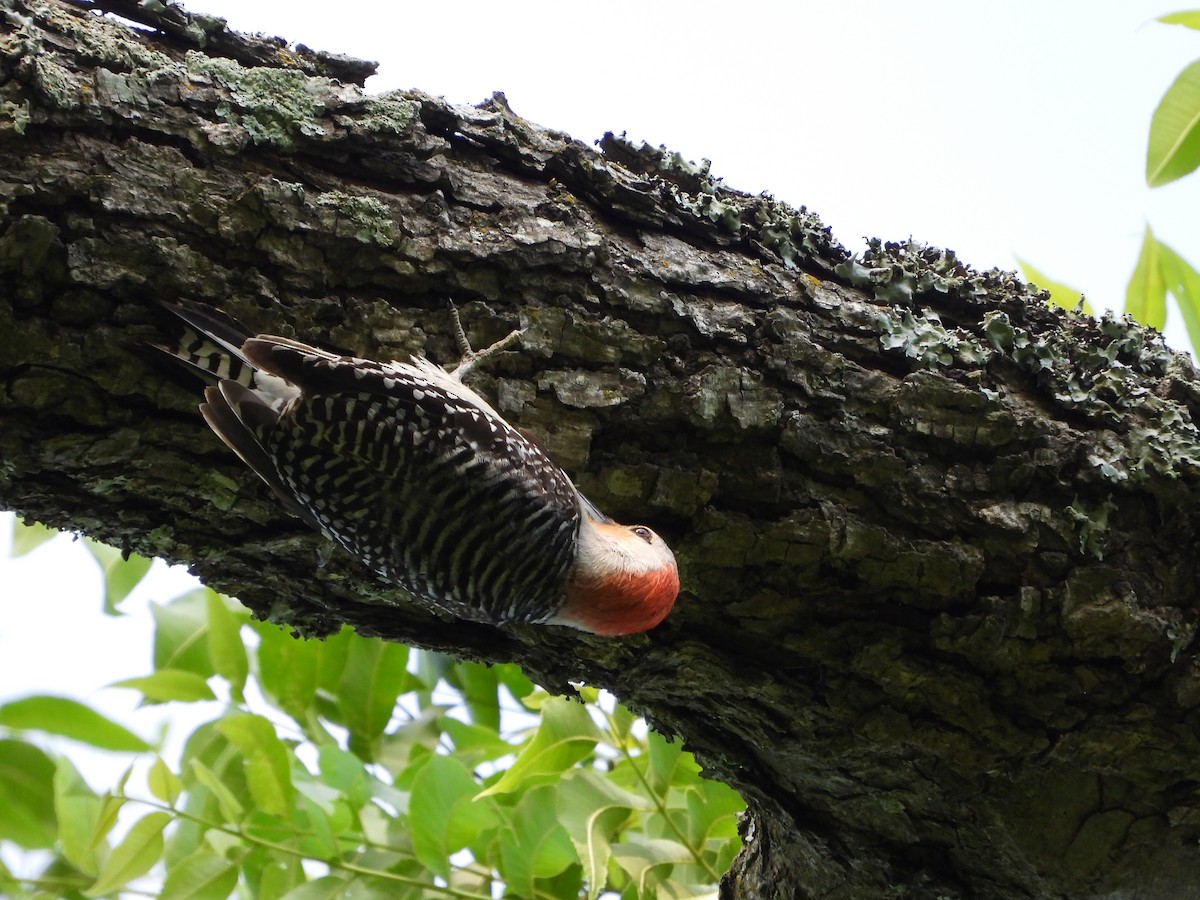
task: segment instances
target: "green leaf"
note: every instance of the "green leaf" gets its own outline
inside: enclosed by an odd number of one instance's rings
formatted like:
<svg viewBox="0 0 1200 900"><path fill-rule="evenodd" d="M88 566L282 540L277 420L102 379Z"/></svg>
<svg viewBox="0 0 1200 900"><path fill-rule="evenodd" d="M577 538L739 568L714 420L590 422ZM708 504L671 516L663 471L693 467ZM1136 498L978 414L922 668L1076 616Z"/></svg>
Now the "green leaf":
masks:
<svg viewBox="0 0 1200 900"><path fill-rule="evenodd" d="M247 815L240 830L254 841L263 841L281 846L296 847L303 836L297 829L295 822L290 818L286 819L259 809L253 809Z"/></svg>
<svg viewBox="0 0 1200 900"><path fill-rule="evenodd" d="M0 740L0 841L7 840L27 849L49 848L54 843L56 828L54 801L54 785L55 765L45 753L33 745L14 740Z"/></svg>
<svg viewBox="0 0 1200 900"><path fill-rule="evenodd" d="M617 702L609 719L612 736L615 740L618 747L641 746L640 740L632 734L632 729L637 717L622 704Z"/></svg>
<svg viewBox="0 0 1200 900"><path fill-rule="evenodd" d="M1027 282L1050 293L1049 303L1072 312L1082 303L1082 311L1091 315L1092 310L1080 291L1065 284L1051 279L1028 262L1018 257L1018 263Z"/></svg>
<svg viewBox="0 0 1200 900"><path fill-rule="evenodd" d="M317 684L319 689L331 695L336 694L345 670L351 646L354 642L364 639L357 635L351 627L345 625L338 633L317 641L304 642L317 645Z"/></svg>
<svg viewBox="0 0 1200 900"><path fill-rule="evenodd" d="M1152 117L1147 151L1146 178L1150 187L1157 187L1189 174L1200 165L1200 59L1186 67L1164 94Z"/></svg>
<svg viewBox="0 0 1200 900"><path fill-rule="evenodd" d="M282 896L279 900L340 900L348 896L347 891L352 882L351 877L327 875L298 886Z"/></svg>
<svg viewBox="0 0 1200 900"><path fill-rule="evenodd" d="M373 762L379 763L391 771L403 773L414 761L423 760L428 753L436 752L443 739L443 730L439 724L447 707L441 706L430 706L421 710L414 716L393 729L380 740L378 752Z"/></svg>
<svg viewBox="0 0 1200 900"><path fill-rule="evenodd" d="M1200 30L1200 10L1190 10L1167 14L1159 17L1157 21L1168 24L1180 25L1195 30Z"/></svg>
<svg viewBox="0 0 1200 900"><path fill-rule="evenodd" d="M39 546L55 537L59 532L37 522L31 522L26 524L14 519L10 554L10 558L17 558L27 554Z"/></svg>
<svg viewBox="0 0 1200 900"><path fill-rule="evenodd" d="M209 850L202 848L172 867L168 872L158 896L159 900L225 900L232 896L238 880L237 866L214 854Z"/></svg>
<svg viewBox="0 0 1200 900"><path fill-rule="evenodd" d="M148 786L153 796L169 805L174 805L182 790L182 783L161 757L156 757L155 761L147 775Z"/></svg>
<svg viewBox="0 0 1200 900"><path fill-rule="evenodd" d="M543 779L549 776L558 776L591 754L601 736L584 705L564 698L552 697L543 702L541 711L542 717L535 735L522 750L513 764L496 783L482 793L486 795L513 792L532 779Z"/></svg>
<svg viewBox="0 0 1200 900"><path fill-rule="evenodd" d="M559 820L569 835L583 866L584 876L587 882L589 900L595 900L606 884L608 863L611 853L610 843L619 828L629 817L632 810L649 808L650 804L647 799L622 789L604 779L592 770L582 769L573 772L560 783L557 798Z"/></svg>
<svg viewBox="0 0 1200 900"><path fill-rule="evenodd" d="M245 645L240 632L242 620L246 617L231 610L226 600L214 591L206 589L208 629L208 653L212 669L229 683L231 695L235 702L241 703L244 699L243 693L248 673L248 662Z"/></svg>
<svg viewBox="0 0 1200 900"><path fill-rule="evenodd" d="M64 857L84 874L95 877L99 870L102 849L105 856L108 850L103 838L116 820L115 816L106 817L105 827L101 827L101 816L105 806L104 800L93 791L70 761L61 757L57 764L53 782L55 811L58 824L58 841Z"/></svg>
<svg viewBox="0 0 1200 900"><path fill-rule="evenodd" d="M445 678L455 664L455 660L447 655L436 651L426 650L417 651L416 660L416 670L418 679L427 692L431 692L440 680Z"/></svg>
<svg viewBox="0 0 1200 900"><path fill-rule="evenodd" d="M695 863L695 859L687 847L673 840L661 839L648 839L650 840L625 842L612 847L612 855L620 867L628 873L640 893L645 893L649 884L648 879L653 868L668 865Z"/></svg>
<svg viewBox="0 0 1200 900"><path fill-rule="evenodd" d="M112 687L137 689L148 702L191 702L215 700L215 695L203 677L193 672L175 669L166 668L159 670L148 676L127 679L113 683Z"/></svg>
<svg viewBox="0 0 1200 900"><path fill-rule="evenodd" d="M322 782L338 791L353 810L358 811L370 801L372 794L372 780L363 763L357 756L334 745L327 745L320 748L318 755L318 764Z"/></svg>
<svg viewBox="0 0 1200 900"><path fill-rule="evenodd" d="M217 773L198 759L192 759L189 764L190 769L197 782L210 791L216 799L218 806L225 821L232 823L241 822L245 810L235 794L221 779Z"/></svg>
<svg viewBox="0 0 1200 900"><path fill-rule="evenodd" d="M659 734L652 732L648 735L647 753L649 760L647 775L651 788L656 796L665 797L670 788L690 786L699 782L699 768L691 754L684 752L681 741L668 742Z"/></svg>
<svg viewBox="0 0 1200 900"><path fill-rule="evenodd" d="M43 695L37 695L19 699L0 706L0 725L14 729L37 730L73 739L102 749L123 752L144 752L151 746L132 732L78 701L66 698Z"/></svg>
<svg viewBox="0 0 1200 900"><path fill-rule="evenodd" d="M0 896L7 896L11 894L14 897L22 896L20 885L2 859L0 859Z"/></svg>
<svg viewBox="0 0 1200 900"><path fill-rule="evenodd" d="M516 753L516 747L501 738L492 728L464 723L449 716L442 716L438 721L442 730L453 742L455 756L470 765L474 765Z"/></svg>
<svg viewBox="0 0 1200 900"><path fill-rule="evenodd" d="M1166 320L1166 295L1167 287L1163 274L1158 243L1148 225L1145 229L1139 256L1126 290L1125 312L1139 323L1161 330Z"/></svg>
<svg viewBox="0 0 1200 900"><path fill-rule="evenodd" d="M102 805L91 835L90 844L96 848L99 855L98 859L102 861L108 857L108 846L106 838L113 830L118 822L118 817L127 800L121 796L117 796L110 792L106 792L101 798ZM118 790L122 790L131 771L127 769L125 774L119 783Z"/></svg>
<svg viewBox="0 0 1200 900"><path fill-rule="evenodd" d="M501 664L493 667L501 684L505 686L509 692L518 702L522 701L534 691L535 686L516 664Z"/></svg>
<svg viewBox="0 0 1200 900"><path fill-rule="evenodd" d="M260 636L257 658L261 686L283 711L300 723L306 720L317 688L318 648L315 643L298 640L280 628L264 622L257 630Z"/></svg>
<svg viewBox="0 0 1200 900"><path fill-rule="evenodd" d="M498 733L500 726L499 681L496 672L493 667L478 663L463 661L455 664L447 673L447 682L461 692L464 704L470 714L473 723Z"/></svg>
<svg viewBox="0 0 1200 900"><path fill-rule="evenodd" d="M521 798L499 835L500 844L501 874L511 894L522 897L537 897L536 880L555 876L580 859L568 834L559 821L557 810L557 785L549 784L532 788Z"/></svg>
<svg viewBox="0 0 1200 900"><path fill-rule="evenodd" d="M163 849L163 830L171 820L171 816L164 812L152 812L135 823L121 843L116 846L104 864L96 881L84 894L90 897L98 897L114 892L149 871L161 857Z"/></svg>
<svg viewBox="0 0 1200 900"><path fill-rule="evenodd" d="M344 671L338 688L337 701L343 724L350 732L350 749L366 761L374 760L377 750L377 742L393 715L397 699L410 682L407 670L408 648L401 644L357 638L351 641Z"/></svg>
<svg viewBox="0 0 1200 900"><path fill-rule="evenodd" d="M578 697L583 701L585 705L594 706L599 702L600 696L600 690L594 687L585 685L580 685L575 688Z"/></svg>
<svg viewBox="0 0 1200 900"><path fill-rule="evenodd" d="M1168 289L1175 298L1185 323L1194 352L1200 352L1200 273L1167 245L1157 242L1157 253L1163 275Z"/></svg>
<svg viewBox="0 0 1200 900"><path fill-rule="evenodd" d="M255 806L266 813L284 818L290 815L293 793L290 771L290 754L276 733L275 728L267 719L256 715L242 713L225 717L217 722L217 728L240 752L244 758L245 774Z"/></svg>
<svg viewBox="0 0 1200 900"><path fill-rule="evenodd" d="M328 861L336 859L339 853L338 841L330 814L311 798L302 794L297 797L297 808L293 814L292 821L300 835L297 851L309 858Z"/></svg>
<svg viewBox="0 0 1200 900"><path fill-rule="evenodd" d="M215 722L205 722L194 729L185 742L177 771L184 788L179 810L190 818L180 818L168 842L168 863L176 862L189 855L205 843L218 849L210 840L215 833L205 823L240 824L245 817L240 798L251 798L245 777L243 760L229 741L217 728Z"/></svg>
<svg viewBox="0 0 1200 900"><path fill-rule="evenodd" d="M192 672L206 679L214 674L207 645L208 625L207 588L203 588L183 594L166 604L150 604L155 621L154 669L179 669Z"/></svg>
<svg viewBox="0 0 1200 900"><path fill-rule="evenodd" d="M298 859L290 856L285 857L272 853L268 856L264 855L265 851L261 850L241 859L241 865L247 881L255 889L251 895L260 900L277 900L292 890L307 883L308 878ZM263 863L260 867L256 865L260 859Z"/></svg>
<svg viewBox="0 0 1200 900"><path fill-rule="evenodd" d="M105 612L111 615L118 614L117 605L126 598L147 573L152 563L151 559L132 553L127 554L119 550L85 537L83 544L99 564L105 583L105 595L104 606Z"/></svg>
<svg viewBox="0 0 1200 900"><path fill-rule="evenodd" d="M722 783L701 779L687 795L687 814L683 819L689 842L694 847L703 848L708 841L736 838L736 821L745 808L745 803L735 790Z"/></svg>
<svg viewBox="0 0 1200 900"><path fill-rule="evenodd" d="M470 844L483 830L496 824L496 814L491 802L474 802L480 788L462 763L452 757L432 755L418 773L412 783L409 807L409 829L415 855L429 870L448 880L450 876L450 856Z"/></svg>

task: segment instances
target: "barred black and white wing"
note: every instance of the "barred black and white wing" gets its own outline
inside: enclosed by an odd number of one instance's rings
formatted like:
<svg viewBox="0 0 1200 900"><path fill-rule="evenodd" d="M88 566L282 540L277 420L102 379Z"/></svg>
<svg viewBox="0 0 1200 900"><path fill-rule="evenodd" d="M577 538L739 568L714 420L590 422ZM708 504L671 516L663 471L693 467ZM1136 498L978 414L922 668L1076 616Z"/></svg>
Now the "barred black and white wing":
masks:
<svg viewBox="0 0 1200 900"><path fill-rule="evenodd" d="M460 617L497 624L542 621L552 617L562 605L586 503L560 468L465 385L426 360L387 363L337 355L284 338L222 330L239 325L222 316L215 327L206 308L187 305L175 310L196 334L234 359L213 364L217 354L204 344L174 355L222 379L207 391L203 412L211 427L279 495L288 508L362 560L384 578Z"/></svg>

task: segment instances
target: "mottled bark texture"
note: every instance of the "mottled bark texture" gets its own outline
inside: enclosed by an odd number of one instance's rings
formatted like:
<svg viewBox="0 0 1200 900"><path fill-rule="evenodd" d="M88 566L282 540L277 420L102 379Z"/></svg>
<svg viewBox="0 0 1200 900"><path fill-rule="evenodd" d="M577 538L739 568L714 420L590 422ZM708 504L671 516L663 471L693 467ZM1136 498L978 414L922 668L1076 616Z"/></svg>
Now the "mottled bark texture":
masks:
<svg viewBox="0 0 1200 900"><path fill-rule="evenodd" d="M133 2L0 2L0 504L47 523L183 563L262 614L316 636L347 622L364 632L487 661L514 660L551 689L576 679L611 689L747 798L746 846L724 886L727 898L1187 896L1200 881L1196 530L1200 521L1200 385L1190 364L1137 325L1055 312L1004 272L975 273L941 250L879 243L852 259L810 213L734 192L673 155L606 137L599 151L518 118L499 96L473 109L410 91L369 98L358 86L370 65L225 32L221 23ZM318 538L288 516L198 418L196 385L185 387L135 347L160 333L153 301L180 296L220 305L256 328L379 357L456 358L445 298L454 297L478 346L523 325L523 352L505 354L476 383L512 419L536 433L604 510L660 528L678 551L685 589L674 615L652 635L609 641L555 628L499 630L446 620L405 601L343 557L317 568ZM151 27L137 31L87 10L114 9Z"/></svg>

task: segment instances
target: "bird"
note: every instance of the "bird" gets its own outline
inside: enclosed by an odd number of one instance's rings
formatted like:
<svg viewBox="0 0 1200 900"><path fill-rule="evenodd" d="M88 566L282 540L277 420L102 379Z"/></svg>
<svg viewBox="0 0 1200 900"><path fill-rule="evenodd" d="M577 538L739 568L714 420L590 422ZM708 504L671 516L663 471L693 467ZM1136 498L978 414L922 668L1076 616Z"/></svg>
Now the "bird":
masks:
<svg viewBox="0 0 1200 900"><path fill-rule="evenodd" d="M533 437L511 425L462 379L477 363L515 342L520 330L479 353L471 350L454 305L450 304L463 361L451 372L422 357L386 362L338 354L285 337L254 333L219 309L185 299L161 303L183 325L177 342L152 345L209 379L199 411L213 432L264 481L285 509L355 556L380 577L439 610L459 618L500 627L523 624L559 625L608 636L642 633L658 625L672 609L680 590L678 565L668 544L647 525L622 525L597 510Z"/></svg>

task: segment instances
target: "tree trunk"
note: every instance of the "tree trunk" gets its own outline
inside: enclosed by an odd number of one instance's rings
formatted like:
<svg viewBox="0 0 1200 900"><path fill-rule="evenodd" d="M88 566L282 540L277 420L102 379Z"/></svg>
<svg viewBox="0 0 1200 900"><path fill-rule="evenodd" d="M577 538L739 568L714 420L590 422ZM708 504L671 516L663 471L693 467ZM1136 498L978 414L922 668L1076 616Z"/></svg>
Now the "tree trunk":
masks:
<svg viewBox="0 0 1200 900"><path fill-rule="evenodd" d="M726 898L1188 896L1200 881L1200 672L1196 651L1196 533L1200 520L1200 384L1189 362L1133 323L1054 311L1006 272L975 273L943 250L880 243L852 259L812 214L732 191L674 155L607 135L599 152L518 118L499 95L475 109L410 91L368 98L358 87L371 65L225 32L223 22L126 0L0 0L0 507L190 566L211 585L309 636L340 627L486 661L515 661L550 689L576 679L610 689L747 798L746 847L723 884ZM135 346L161 336L154 301L181 296L221 306L253 327L375 357L456 359L447 298L455 299L477 347L523 325L523 352L504 354L474 385L513 421L535 432L602 510L658 528L678 551L685 591L668 623L648 635L614 641L554 628L495 629L431 616L342 556L318 568L319 538L286 513L199 420L196 394ZM151 26L137 31L88 11L102 8Z"/></svg>

